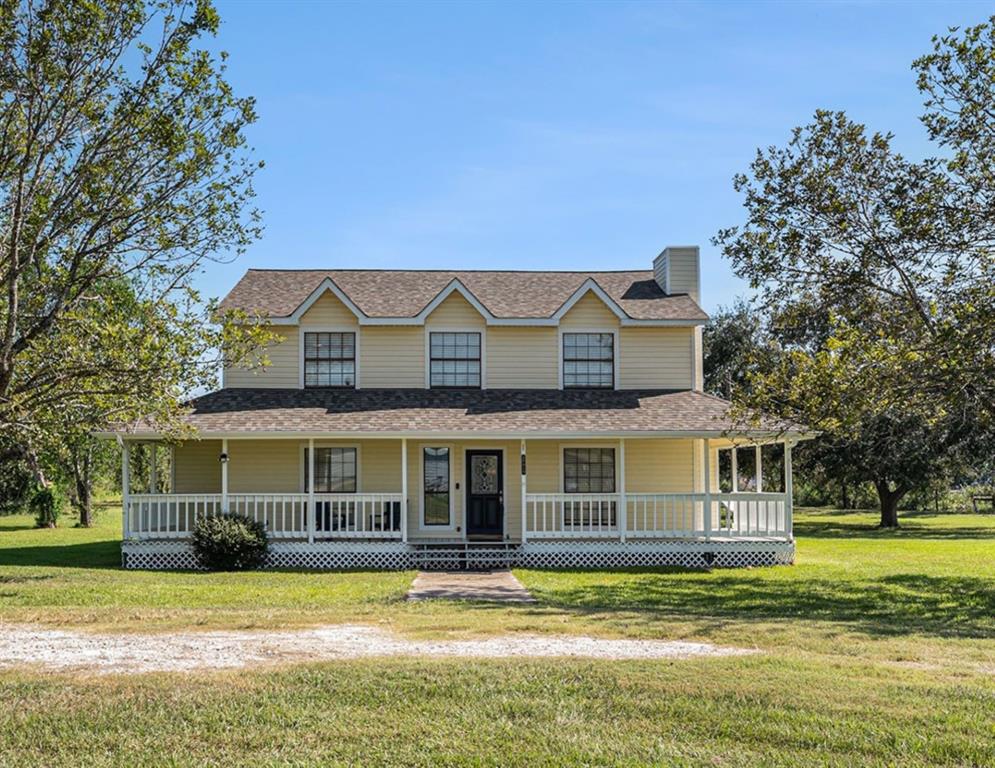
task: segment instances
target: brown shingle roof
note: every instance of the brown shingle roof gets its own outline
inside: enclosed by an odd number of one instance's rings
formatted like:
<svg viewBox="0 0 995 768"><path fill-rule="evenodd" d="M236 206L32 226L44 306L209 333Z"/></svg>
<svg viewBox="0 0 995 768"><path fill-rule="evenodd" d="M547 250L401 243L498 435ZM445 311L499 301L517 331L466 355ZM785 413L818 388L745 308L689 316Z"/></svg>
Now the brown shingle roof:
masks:
<svg viewBox="0 0 995 768"><path fill-rule="evenodd" d="M652 271L582 272L361 270L252 270L248 271L225 298L220 306L276 317L289 317L327 277L368 317L414 317L456 278L497 318L547 318L554 314L587 279L593 279L632 319L673 320L706 320L707 316L690 296L684 294L666 295L654 281Z"/></svg>
<svg viewBox="0 0 995 768"><path fill-rule="evenodd" d="M727 401L695 391L643 391L479 390L457 391L412 389L364 390L225 389L194 399L186 421L203 435L226 433L381 433L401 434L462 433L518 434L653 432L720 433L738 427L729 415ZM751 428L756 431L777 432L783 428L779 423L769 422Z"/></svg>

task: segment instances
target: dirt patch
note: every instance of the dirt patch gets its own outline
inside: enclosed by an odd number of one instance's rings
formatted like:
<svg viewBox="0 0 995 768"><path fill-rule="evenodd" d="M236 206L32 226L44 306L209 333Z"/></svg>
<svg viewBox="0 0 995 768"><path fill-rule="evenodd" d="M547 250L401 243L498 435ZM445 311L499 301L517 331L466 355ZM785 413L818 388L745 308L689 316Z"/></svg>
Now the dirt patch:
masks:
<svg viewBox="0 0 995 768"><path fill-rule="evenodd" d="M362 625L339 625L293 631L190 632L159 634L93 634L19 625L0 625L0 667L7 668L35 665L54 670L84 670L103 673L183 672L204 669L242 668L296 662L328 661L390 656L410 656L478 658L577 657L611 660L642 659L683 659L692 657L740 655L755 652L747 649L720 647L705 643L650 640L615 640L576 636L509 635L471 640L409 640L379 628Z"/></svg>

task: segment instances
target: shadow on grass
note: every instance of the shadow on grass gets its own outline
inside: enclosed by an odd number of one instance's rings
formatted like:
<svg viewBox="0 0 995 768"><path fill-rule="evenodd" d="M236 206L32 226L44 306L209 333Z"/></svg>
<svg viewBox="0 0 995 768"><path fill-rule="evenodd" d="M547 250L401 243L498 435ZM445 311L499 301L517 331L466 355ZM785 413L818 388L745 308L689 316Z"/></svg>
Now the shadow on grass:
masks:
<svg viewBox="0 0 995 768"><path fill-rule="evenodd" d="M924 526L908 520L899 529L884 529L865 523L844 521L839 519L827 520L795 520L793 528L796 537L822 538L874 538L899 540L908 539L995 539L995 528L971 527L944 528Z"/></svg>
<svg viewBox="0 0 995 768"><path fill-rule="evenodd" d="M0 548L0 566L33 566L79 568L97 568L104 569L121 567L121 545L119 541L110 540L77 544L55 545L6 548Z"/></svg>
<svg viewBox="0 0 995 768"><path fill-rule="evenodd" d="M917 574L894 574L871 580L841 581L808 577L796 580L770 580L757 571L757 576L726 575L722 572L701 573L699 578L674 577L673 571L630 571L632 577L620 582L585 585L548 591L533 590L539 602L536 613L565 612L611 620L614 614L628 624L639 623L650 625L677 618L701 620L715 629L731 622L793 620L837 622L871 635L894 636L919 633L941 637L990 638L995 632L995 590L990 579L965 577L940 577ZM570 574L564 573L569 584Z"/></svg>

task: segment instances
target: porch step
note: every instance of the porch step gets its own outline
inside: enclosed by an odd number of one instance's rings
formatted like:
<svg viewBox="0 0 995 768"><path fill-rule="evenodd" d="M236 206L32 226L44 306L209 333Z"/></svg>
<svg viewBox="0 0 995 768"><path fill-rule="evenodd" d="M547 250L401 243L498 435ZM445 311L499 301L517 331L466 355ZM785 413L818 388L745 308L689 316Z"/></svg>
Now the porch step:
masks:
<svg viewBox="0 0 995 768"><path fill-rule="evenodd" d="M504 542L462 542L458 543L410 543L414 567L423 570L485 570L499 568L509 568L518 564L520 553L520 544Z"/></svg>

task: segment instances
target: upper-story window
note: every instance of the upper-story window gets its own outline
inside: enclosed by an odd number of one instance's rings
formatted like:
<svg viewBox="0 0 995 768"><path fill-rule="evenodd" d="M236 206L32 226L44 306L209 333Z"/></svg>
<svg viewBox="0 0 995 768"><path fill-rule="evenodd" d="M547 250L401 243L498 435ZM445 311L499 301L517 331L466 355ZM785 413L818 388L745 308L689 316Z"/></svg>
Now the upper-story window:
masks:
<svg viewBox="0 0 995 768"><path fill-rule="evenodd" d="M304 332L304 387L309 388L351 388L355 386L356 373L355 332Z"/></svg>
<svg viewBox="0 0 995 768"><path fill-rule="evenodd" d="M563 333L563 388L614 388L614 335L610 333L591 333Z"/></svg>
<svg viewBox="0 0 995 768"><path fill-rule="evenodd" d="M481 388L481 334L477 332L430 332L430 387L435 388Z"/></svg>

